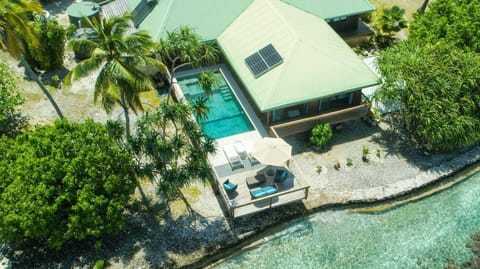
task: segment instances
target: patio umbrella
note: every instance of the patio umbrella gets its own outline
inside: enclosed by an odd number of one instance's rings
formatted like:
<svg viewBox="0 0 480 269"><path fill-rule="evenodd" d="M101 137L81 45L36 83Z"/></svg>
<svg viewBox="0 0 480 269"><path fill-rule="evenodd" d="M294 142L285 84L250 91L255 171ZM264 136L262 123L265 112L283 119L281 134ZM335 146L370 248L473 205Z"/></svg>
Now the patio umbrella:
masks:
<svg viewBox="0 0 480 269"><path fill-rule="evenodd" d="M256 158L261 162L265 164L278 165L284 165L285 162L291 158L292 147L288 144L281 138L273 138L265 137L265 138L258 140L253 141L253 150L252 155Z"/></svg>

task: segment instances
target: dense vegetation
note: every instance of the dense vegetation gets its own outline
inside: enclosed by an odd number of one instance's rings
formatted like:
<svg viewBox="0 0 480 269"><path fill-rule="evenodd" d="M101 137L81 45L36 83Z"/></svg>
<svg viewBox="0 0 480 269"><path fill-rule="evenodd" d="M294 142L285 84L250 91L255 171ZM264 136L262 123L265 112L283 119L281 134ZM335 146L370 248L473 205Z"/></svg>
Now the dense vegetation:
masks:
<svg viewBox="0 0 480 269"><path fill-rule="evenodd" d="M425 13L416 15L413 22L410 27L410 34L409 38L415 40L433 44L439 41L444 41L466 50L471 50L476 52L480 52L480 36L479 32L480 26L480 0L436 0L429 5L429 9Z"/></svg>
<svg viewBox="0 0 480 269"><path fill-rule="evenodd" d="M130 147L135 157L138 169L140 175L145 176L157 184L159 193L167 199L181 197L180 189L195 180L205 181L211 178L211 168L207 160L207 154L215 152L214 141L204 135L192 116L194 108L189 104L181 102L175 103L163 101L155 112L147 112L139 119L136 133L129 140Z"/></svg>
<svg viewBox="0 0 480 269"><path fill-rule="evenodd" d="M33 78L54 108L59 118L62 119L63 115L60 109L47 89L32 70L30 66L23 56L22 56L25 51L25 44L31 47L35 47L39 46L40 40L38 35L31 23L32 19L32 15L40 15L43 9L37 0L0 0L0 48L4 50L17 59L21 59L21 64L25 66L26 73Z"/></svg>
<svg viewBox="0 0 480 269"><path fill-rule="evenodd" d="M58 121L52 126L37 127L34 131L25 132L14 139L4 137L0 138L0 173L2 177L0 181L0 241L20 244L27 241L35 241L53 248L58 248L68 241L79 240L89 237L97 237L116 232L124 226L123 209L136 185L131 155L118 145L118 125L109 124L115 132L111 132L109 127L88 120L81 124L64 121Z"/></svg>
<svg viewBox="0 0 480 269"><path fill-rule="evenodd" d="M33 28L40 41L38 45L33 45L27 44L26 57L27 61L33 66L42 70L51 71L59 69L63 67L63 63L65 47L65 31L62 25L61 25L53 18L47 21L43 16L39 16L33 23L32 21Z"/></svg>
<svg viewBox="0 0 480 269"><path fill-rule="evenodd" d="M381 67L384 84L382 90L379 94L384 102L392 104L396 103L401 104L405 125L425 148L431 150L451 150L463 146L469 145L480 139L480 58L475 53L465 52L449 44L439 43L434 45L420 44L412 40L400 44L388 50L378 58L378 62Z"/></svg>
<svg viewBox="0 0 480 269"><path fill-rule="evenodd" d="M416 15L411 27L411 36L408 40L383 52L378 60L382 75L385 82L377 97L387 104L394 104L400 108L407 128L425 149L446 151L477 143L480 139L480 59L478 55L478 35L473 34L480 29L478 22L480 11L477 1L449 1L439 0L432 3L430 8L425 13Z"/></svg>
<svg viewBox="0 0 480 269"><path fill-rule="evenodd" d="M27 123L27 118L21 115L17 107L23 103L23 99L19 93L10 69L4 63L0 63L0 137L5 136L13 137L20 133L25 127Z"/></svg>

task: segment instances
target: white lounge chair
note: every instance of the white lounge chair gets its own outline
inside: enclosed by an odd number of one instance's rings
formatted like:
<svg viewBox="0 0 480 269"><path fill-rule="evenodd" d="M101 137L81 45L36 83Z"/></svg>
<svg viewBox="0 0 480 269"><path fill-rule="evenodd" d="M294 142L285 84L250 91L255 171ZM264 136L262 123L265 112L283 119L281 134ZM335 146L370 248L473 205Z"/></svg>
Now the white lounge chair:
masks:
<svg viewBox="0 0 480 269"><path fill-rule="evenodd" d="M243 168L244 166L242 161L240 157L232 144L230 144L223 147L223 150L228 161L233 170L237 168Z"/></svg>
<svg viewBox="0 0 480 269"><path fill-rule="evenodd" d="M249 160L252 166L256 164L260 164L260 161L256 158L253 155L253 150L252 141L250 140L245 140L247 141L243 141L243 142L247 157Z"/></svg>

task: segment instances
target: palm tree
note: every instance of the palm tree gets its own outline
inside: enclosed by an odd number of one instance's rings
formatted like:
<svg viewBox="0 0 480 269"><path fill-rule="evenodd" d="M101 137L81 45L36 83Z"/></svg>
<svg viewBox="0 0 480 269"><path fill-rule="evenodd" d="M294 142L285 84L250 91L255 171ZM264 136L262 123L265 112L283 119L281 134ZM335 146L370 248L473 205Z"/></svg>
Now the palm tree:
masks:
<svg viewBox="0 0 480 269"><path fill-rule="evenodd" d="M42 7L36 0L0 0L0 45L1 49L5 50L15 58L20 60L25 67L26 71L36 82L48 99L61 119L64 117L61 111L53 98L26 61L23 56L24 48L23 43L24 41L35 46L39 41L29 22L31 13L38 13L42 12Z"/></svg>
<svg viewBox="0 0 480 269"><path fill-rule="evenodd" d="M107 113L111 112L116 103L123 108L126 124L126 137L130 138L130 128L129 109L136 113L143 110L139 94L146 91L155 90L155 85L151 78L141 71L149 67L155 67L167 73L165 66L159 61L148 56L153 45L151 38L145 31L132 31L131 14L126 14L120 17L114 17L99 21L95 18L87 21L89 25L95 32L95 39L74 39L69 42L69 46L76 51L84 51L89 53L90 57L82 61L68 73L65 79L67 86L73 80L99 70L94 87L94 102L101 96L101 103Z"/></svg>

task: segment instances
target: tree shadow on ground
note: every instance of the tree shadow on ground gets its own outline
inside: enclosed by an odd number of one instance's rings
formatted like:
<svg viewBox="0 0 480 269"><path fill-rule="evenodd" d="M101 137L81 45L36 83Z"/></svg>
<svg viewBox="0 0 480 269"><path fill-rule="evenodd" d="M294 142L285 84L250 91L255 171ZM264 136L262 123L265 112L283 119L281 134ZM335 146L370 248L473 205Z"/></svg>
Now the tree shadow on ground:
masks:
<svg viewBox="0 0 480 269"><path fill-rule="evenodd" d="M382 148L382 156L388 157L393 156L397 156L403 158L411 165L420 169L425 170L430 168L443 162L448 161L468 149L454 151L446 153L438 152L426 152L422 147L409 133L403 126L401 119L394 114L385 116L383 120L379 125L374 126L368 125L364 120L357 120L345 122L341 129L335 130L332 138L328 145L321 150L316 150L307 142L311 133L308 132L284 138L292 147L292 153L297 154L305 152L312 152L318 154L328 153L332 147L339 147L363 139L366 145L369 145L369 149ZM372 155L376 153L370 152Z"/></svg>
<svg viewBox="0 0 480 269"><path fill-rule="evenodd" d="M122 265L123 267L172 268L180 266L172 256L179 255L188 255L198 250L210 249L216 246L218 242L226 239L217 236L218 231L226 231L226 223L221 219L213 219L206 218L194 211L174 219L164 203L156 203L147 206L135 204L132 209L127 215L126 227L123 231L115 235L103 237L99 240L90 239L67 244L60 250L50 250L33 243L27 244L22 247L3 247L2 251L12 264L12 268L66 268L83 267L92 268L97 260L104 260L108 266L108 260ZM101 242L101 248L95 249L95 242ZM143 255L143 259L133 260L137 255ZM215 242L211 241L215 237Z"/></svg>
<svg viewBox="0 0 480 269"><path fill-rule="evenodd" d="M332 146L337 145L341 145L353 141L367 137L371 136L381 130L378 126L369 126L365 121L361 120L355 120L346 122L340 125L334 126L332 127L333 135L331 140L325 146L320 149L316 149L309 143L309 139L311 135L310 131L305 132L295 135L284 137L284 139L288 144L292 145L292 154L297 154L305 152L309 152L322 153L326 152L330 150Z"/></svg>
<svg viewBox="0 0 480 269"><path fill-rule="evenodd" d="M456 150L448 152L428 152L405 128L402 119L398 114L391 114L384 117L381 129L371 137L370 142L378 144L384 149L384 153L386 157L391 156L400 156L406 160L409 164L422 170L426 170L454 158L459 154L468 150L468 148Z"/></svg>

